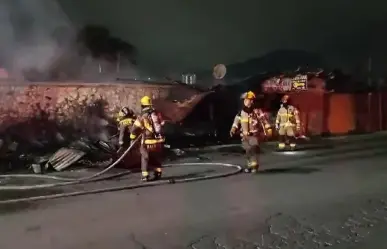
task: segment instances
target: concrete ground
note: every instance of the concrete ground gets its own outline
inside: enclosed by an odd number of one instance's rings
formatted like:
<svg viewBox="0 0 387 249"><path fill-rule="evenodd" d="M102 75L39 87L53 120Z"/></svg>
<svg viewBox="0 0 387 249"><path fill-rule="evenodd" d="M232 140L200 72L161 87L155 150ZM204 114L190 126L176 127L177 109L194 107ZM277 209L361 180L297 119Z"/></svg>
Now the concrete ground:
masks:
<svg viewBox="0 0 387 249"><path fill-rule="evenodd" d="M125 191L83 196L21 204L0 206L0 249L30 248L49 249L92 249L153 248L157 249L188 248L300 248L384 248L387 244L386 234L387 230L387 140L385 135L367 137L347 138L320 142L318 146L306 146L304 151L291 154L278 154L269 146L264 146L261 173L257 175L241 174L227 178L180 184L173 184ZM218 161L243 164L244 160L239 150L234 147L198 151L179 161ZM198 172L210 174L224 169L217 167L188 166L165 170L167 175L176 176ZM137 181L138 175L124 177L119 180L90 184L73 188L89 189L124 184ZM73 191L71 187L59 191Z"/></svg>

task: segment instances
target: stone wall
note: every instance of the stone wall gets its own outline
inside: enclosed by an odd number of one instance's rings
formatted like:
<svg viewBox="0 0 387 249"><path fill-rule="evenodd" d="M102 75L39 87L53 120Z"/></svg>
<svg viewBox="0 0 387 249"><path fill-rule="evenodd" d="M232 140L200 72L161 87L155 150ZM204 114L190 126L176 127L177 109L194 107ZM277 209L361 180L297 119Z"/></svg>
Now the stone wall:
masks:
<svg viewBox="0 0 387 249"><path fill-rule="evenodd" d="M184 99L188 99L198 92L184 85L170 84L126 83L45 83L25 84L14 82L2 82L0 85L0 131L2 132L8 128L17 127L17 132L33 133L32 130L37 129L37 123L39 127L45 123L49 123L54 126L65 125L78 129L89 129L91 120L96 117L103 117L107 120L112 119L122 106L127 106L138 112L140 107L139 101L142 96L147 95L151 96L155 99L176 99L180 101ZM42 129L46 129L47 124L43 126Z"/></svg>

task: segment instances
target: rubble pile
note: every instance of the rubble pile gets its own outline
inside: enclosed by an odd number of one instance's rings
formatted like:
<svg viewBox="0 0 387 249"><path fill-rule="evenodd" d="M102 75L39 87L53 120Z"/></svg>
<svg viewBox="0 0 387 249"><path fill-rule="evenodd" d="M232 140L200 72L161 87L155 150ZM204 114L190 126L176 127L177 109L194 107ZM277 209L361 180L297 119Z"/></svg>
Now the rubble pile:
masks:
<svg viewBox="0 0 387 249"><path fill-rule="evenodd" d="M76 139L72 137L65 138L61 136L61 140L41 140L37 139L33 141L24 140L20 138L7 136L5 140L1 140L0 155L0 173L6 173L12 171L21 172L32 171L36 173L43 173L50 170L60 171L64 170L70 166L76 165L81 166L104 167L110 164L113 160L116 149L112 143L104 142L100 140L93 140L84 134L82 138Z"/></svg>

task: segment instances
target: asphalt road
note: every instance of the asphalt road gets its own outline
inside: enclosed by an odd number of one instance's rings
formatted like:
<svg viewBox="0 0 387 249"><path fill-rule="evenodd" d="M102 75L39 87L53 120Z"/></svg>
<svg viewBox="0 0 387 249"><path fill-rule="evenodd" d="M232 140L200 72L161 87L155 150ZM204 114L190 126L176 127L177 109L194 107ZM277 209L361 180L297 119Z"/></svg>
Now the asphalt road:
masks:
<svg viewBox="0 0 387 249"><path fill-rule="evenodd" d="M242 174L226 178L206 181L169 185L125 191L60 199L0 207L0 249L30 248L49 249L94 249L151 248L155 249L190 248L196 249L205 248L308 248L384 248L387 244L386 234L387 230L387 138L384 134L373 138L359 138L345 144L348 139L326 143L320 148L313 148L293 154L282 155L271 152L270 147L266 147L262 156L262 172L257 175ZM231 147L219 149L215 152L207 151L199 154L208 161L221 161L240 164L244 162L239 151ZM175 174L196 170L180 168ZM195 157L182 159L184 161L199 160ZM132 181L138 176L127 176L128 181ZM125 178L113 183L121 184Z"/></svg>

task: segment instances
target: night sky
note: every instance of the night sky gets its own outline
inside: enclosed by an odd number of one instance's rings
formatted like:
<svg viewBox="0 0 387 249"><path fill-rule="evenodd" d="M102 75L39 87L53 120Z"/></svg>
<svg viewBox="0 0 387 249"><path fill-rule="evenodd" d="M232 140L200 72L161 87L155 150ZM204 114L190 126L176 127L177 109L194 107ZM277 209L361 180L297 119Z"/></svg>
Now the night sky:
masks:
<svg viewBox="0 0 387 249"><path fill-rule="evenodd" d="M150 66L177 68L181 70L194 69L207 69L218 63L232 63L259 56L274 50L287 48L308 50L322 53L330 63L355 65L361 61L366 65L366 56L371 53L375 62L385 55L387 40L387 3L379 0L340 0L308 1L304 0L280 1L242 0L237 1L221 0L165 0L161 1L151 0L132 1L126 0L60 0L73 20L103 24L107 26L114 34L135 44L140 52L140 61Z"/></svg>
<svg viewBox="0 0 387 249"><path fill-rule="evenodd" d="M217 63L229 64L260 56L279 49L300 49L319 53L332 66L345 66L350 69L358 69L356 66L366 67L368 55L372 55L374 68L387 69L387 29L387 3L379 0L340 0L308 1L304 0L280 1L241 0L237 1L221 0L143 0L139 1L121 0L59 0L64 11L74 25L91 24L100 24L106 26L114 35L130 42L139 49L139 65L154 69L176 71L187 71L211 69ZM33 3L46 0L28 0L30 7ZM12 0L21 2L25 0Z"/></svg>

